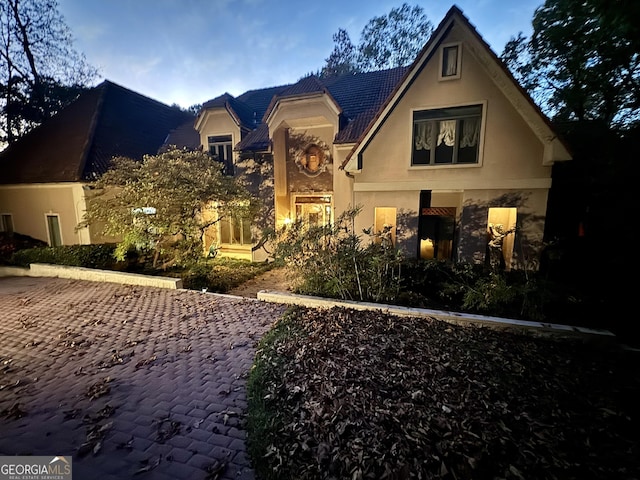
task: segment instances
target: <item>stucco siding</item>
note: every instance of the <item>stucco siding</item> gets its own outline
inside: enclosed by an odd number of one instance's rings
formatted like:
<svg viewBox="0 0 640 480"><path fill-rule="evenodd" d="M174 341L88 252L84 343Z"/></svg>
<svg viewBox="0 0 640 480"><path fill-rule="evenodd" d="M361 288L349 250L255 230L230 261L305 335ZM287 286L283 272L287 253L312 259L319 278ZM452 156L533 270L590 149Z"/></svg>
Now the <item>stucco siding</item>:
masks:
<svg viewBox="0 0 640 480"><path fill-rule="evenodd" d="M75 228L82 219L85 208L85 203L82 183L76 183L57 184L11 185L0 186L0 212L5 213L10 213L13 219L14 231L45 241L49 240L48 235L46 215L58 215L62 243L66 245L77 244L86 244L90 242L89 233L84 229L76 232Z"/></svg>
<svg viewBox="0 0 640 480"><path fill-rule="evenodd" d="M439 56L436 52L383 124L363 153L362 173L357 174L356 182L375 182L382 178L389 182L417 181L446 182L453 180L460 183L479 182L490 188L492 183L498 184L505 179L537 179L550 177L550 168L543 166L543 144L496 85L463 42L462 47L461 79L444 81L438 81ZM483 109L479 164L473 165L411 166L413 111L464 105L482 105ZM462 40L454 30L446 42Z"/></svg>
<svg viewBox="0 0 640 480"><path fill-rule="evenodd" d="M207 111L199 130L200 136L200 141L203 146L205 151L208 149L208 136L228 135L232 135L232 145L236 145L241 140L240 135L240 128L225 110L216 110L214 111Z"/></svg>

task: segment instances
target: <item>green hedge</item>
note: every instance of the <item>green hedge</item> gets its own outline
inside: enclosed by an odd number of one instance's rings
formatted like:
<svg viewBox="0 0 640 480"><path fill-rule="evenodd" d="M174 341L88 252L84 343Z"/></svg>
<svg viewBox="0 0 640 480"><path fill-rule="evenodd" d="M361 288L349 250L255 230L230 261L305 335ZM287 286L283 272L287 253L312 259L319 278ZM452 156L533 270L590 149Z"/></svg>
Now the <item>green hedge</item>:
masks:
<svg viewBox="0 0 640 480"><path fill-rule="evenodd" d="M97 244L95 245L76 245L53 247L48 247L32 248L16 251L11 258L11 264L22 266L27 266L33 263L40 263L83 267L101 269L116 269L117 263L113 255L116 246L112 244Z"/></svg>

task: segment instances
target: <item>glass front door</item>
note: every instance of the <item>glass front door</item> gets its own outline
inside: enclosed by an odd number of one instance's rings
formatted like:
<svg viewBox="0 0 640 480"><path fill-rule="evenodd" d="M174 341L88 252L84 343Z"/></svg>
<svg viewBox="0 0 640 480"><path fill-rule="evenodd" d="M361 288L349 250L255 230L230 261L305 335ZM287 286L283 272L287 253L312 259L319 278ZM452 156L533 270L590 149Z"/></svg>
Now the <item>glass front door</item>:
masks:
<svg viewBox="0 0 640 480"><path fill-rule="evenodd" d="M310 226L322 226L331 222L331 214L332 210L331 205L331 196L329 195L313 196L309 195L297 196L295 199L295 209L296 219Z"/></svg>

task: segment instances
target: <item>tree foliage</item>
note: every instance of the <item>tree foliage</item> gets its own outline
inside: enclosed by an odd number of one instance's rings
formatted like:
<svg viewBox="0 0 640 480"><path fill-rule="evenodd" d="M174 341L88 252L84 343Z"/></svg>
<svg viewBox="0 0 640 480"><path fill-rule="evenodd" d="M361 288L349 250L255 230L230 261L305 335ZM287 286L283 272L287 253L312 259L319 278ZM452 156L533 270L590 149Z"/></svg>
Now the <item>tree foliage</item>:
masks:
<svg viewBox="0 0 640 480"><path fill-rule="evenodd" d="M93 184L96 194L88 203L88 209L80 226L101 226L103 235L122 238L116 251L118 258L123 259L129 250L151 251L154 255L154 266L166 267L189 262L202 256L204 231L225 216L250 217L257 207L246 189L233 177L223 175L221 165L204 152L173 149L158 155L146 155L141 162L122 157L113 159L113 167Z"/></svg>
<svg viewBox="0 0 640 480"><path fill-rule="evenodd" d="M333 36L334 48L331 54L325 61L325 65L322 70L322 76L326 77L335 76L352 73L359 71L357 63L357 51L355 46L352 42L348 33L345 29L340 28Z"/></svg>
<svg viewBox="0 0 640 480"><path fill-rule="evenodd" d="M433 31L433 27L421 6L404 3L400 7L392 8L387 15L372 17L362 30L359 43L356 47L351 41L347 31L341 28L333 36L334 48L331 54L325 61L325 65L322 70L322 76L328 76L349 73L370 71L409 65L413 61Z"/></svg>
<svg viewBox="0 0 640 480"><path fill-rule="evenodd" d="M625 126L640 119L640 30L636 27L640 21L640 4L634 2L595 0L548 0L534 13L532 37L528 39L520 33L508 42L502 56L517 78L546 112L556 120L600 120L611 126Z"/></svg>
<svg viewBox="0 0 640 480"><path fill-rule="evenodd" d="M0 143L11 144L31 129L70 103L97 75L97 71L86 63L84 56L73 49L73 39L70 31L58 9L57 0L3 0L0 4Z"/></svg>

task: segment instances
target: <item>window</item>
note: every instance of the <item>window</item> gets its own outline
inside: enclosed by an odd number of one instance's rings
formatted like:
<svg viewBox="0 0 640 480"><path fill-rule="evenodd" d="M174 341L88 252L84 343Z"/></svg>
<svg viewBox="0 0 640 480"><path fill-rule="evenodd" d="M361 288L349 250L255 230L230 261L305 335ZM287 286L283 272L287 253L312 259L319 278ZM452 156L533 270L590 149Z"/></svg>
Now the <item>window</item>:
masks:
<svg viewBox="0 0 640 480"><path fill-rule="evenodd" d="M331 208L332 197L329 195L324 195L320 196L296 196L295 201L295 213L297 221L302 221L311 226L322 226L330 223L331 219L332 207Z"/></svg>
<svg viewBox="0 0 640 480"><path fill-rule="evenodd" d="M510 270L512 264L514 247L517 216L517 208L510 207L506 208L498 208L494 207L489 209L487 222L488 254L488 263L494 267L503 270Z"/></svg>
<svg viewBox="0 0 640 480"><path fill-rule="evenodd" d="M48 236L50 246L54 247L62 245L61 231L60 229L59 216L55 214L53 215L46 215L46 219Z"/></svg>
<svg viewBox="0 0 640 480"><path fill-rule="evenodd" d="M412 165L467 164L478 164L481 127L482 105L458 107L413 112L413 134Z"/></svg>
<svg viewBox="0 0 640 480"><path fill-rule="evenodd" d="M223 164L223 173L230 176L234 175L233 154L232 145L232 135L223 135L221 136L209 136L208 141L209 153L215 160Z"/></svg>
<svg viewBox="0 0 640 480"><path fill-rule="evenodd" d="M14 231L12 216L11 214L0 214L0 232L5 232L10 233Z"/></svg>
<svg viewBox="0 0 640 480"><path fill-rule="evenodd" d="M460 78L461 57L460 52L460 44L455 44L451 45L446 45L441 48L441 68L439 74L439 80L447 80Z"/></svg>
<svg viewBox="0 0 640 480"><path fill-rule="evenodd" d="M251 245L251 231L249 219L243 219L235 217L225 217L219 221L220 233L220 243L230 245L242 246L245 245Z"/></svg>
<svg viewBox="0 0 640 480"><path fill-rule="evenodd" d="M375 216L374 233L376 236L376 241L386 246L395 245L396 243L396 237L397 209L393 207L375 207Z"/></svg>

